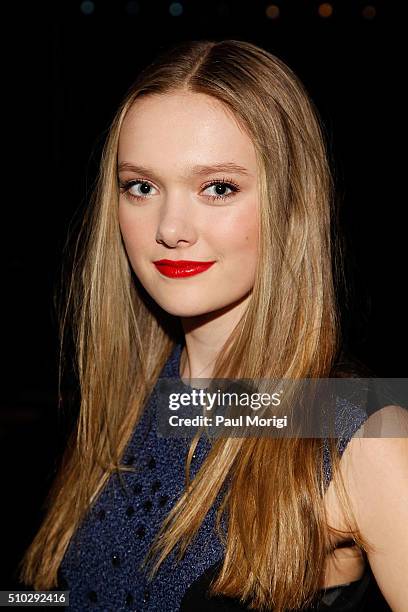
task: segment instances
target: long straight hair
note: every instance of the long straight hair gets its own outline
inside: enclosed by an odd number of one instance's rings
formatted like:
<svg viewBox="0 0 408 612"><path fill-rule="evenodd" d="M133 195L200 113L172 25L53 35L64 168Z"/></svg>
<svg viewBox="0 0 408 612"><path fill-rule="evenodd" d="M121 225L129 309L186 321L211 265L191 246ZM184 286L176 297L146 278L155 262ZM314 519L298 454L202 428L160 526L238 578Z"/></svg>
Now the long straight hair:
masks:
<svg viewBox="0 0 408 612"><path fill-rule="evenodd" d="M247 41L228 40L222 41L188 41L170 48L139 74L113 119L103 151L97 183L78 236L74 261L61 314L61 347L69 325L75 345L75 359L81 394L79 416L48 498L46 517L22 562L22 580L40 590L56 586L58 569L72 536L112 472L130 469L121 464L122 454L142 414L147 399L173 347L183 337L179 320L156 305L133 275L121 238L117 212L119 192L117 170L118 138L124 118L136 99L180 91L203 93L221 102L251 138L256 151L259 182L259 259L253 290L246 312L226 342L215 363L213 378L281 379L321 378L330 376L340 347L340 326L333 271L340 261L333 238L334 184L319 115L298 77L279 58ZM193 482L189 477L191 456L198 439L192 441L186 462L187 483L184 492L164 520L148 557L154 560L151 577L175 546L181 558L228 477L229 486L217 514L217 528L224 511L228 516L228 530L224 540L226 552L221 569L210 592L238 598L250 608L282 610L311 604L320 588L324 562L332 544L325 510L321 440L316 438L219 438L213 444ZM340 472L336 444L330 439L331 474L342 505L348 530L363 551L367 545L358 531Z"/></svg>

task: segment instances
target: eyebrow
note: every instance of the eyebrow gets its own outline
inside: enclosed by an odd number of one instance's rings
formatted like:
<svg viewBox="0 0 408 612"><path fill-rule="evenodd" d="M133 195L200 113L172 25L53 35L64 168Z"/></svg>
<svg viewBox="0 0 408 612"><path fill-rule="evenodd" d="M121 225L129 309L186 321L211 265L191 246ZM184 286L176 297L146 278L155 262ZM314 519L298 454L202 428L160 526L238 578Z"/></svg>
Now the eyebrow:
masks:
<svg viewBox="0 0 408 612"><path fill-rule="evenodd" d="M251 174L248 169L238 164L230 162L221 162L215 163L209 165L201 164L188 167L188 171L190 175L199 177L201 176L205 176L214 172L229 172L246 176L250 176ZM146 167L128 162L121 162L118 166L118 172L126 170L136 172L134 173L149 175L156 178L156 174L153 170Z"/></svg>

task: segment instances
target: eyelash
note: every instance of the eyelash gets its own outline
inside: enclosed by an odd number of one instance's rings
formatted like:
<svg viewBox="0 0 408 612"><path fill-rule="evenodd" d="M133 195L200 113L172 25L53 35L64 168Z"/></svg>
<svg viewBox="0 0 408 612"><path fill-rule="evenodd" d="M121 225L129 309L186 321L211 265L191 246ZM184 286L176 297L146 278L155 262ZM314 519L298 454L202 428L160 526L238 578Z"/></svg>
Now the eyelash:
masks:
<svg viewBox="0 0 408 612"><path fill-rule="evenodd" d="M209 196L205 196L212 200L216 200L220 199L225 200L232 196L236 193L240 191L239 186L233 181L230 179L225 178L212 181L203 187L203 190L207 189L212 186L220 184L225 185L233 191L230 193L225 195ZM129 193L129 189L138 184L146 183L151 186L150 181L143 179L134 179L129 181L119 182L120 189L122 193L127 194L127 197L137 200L142 200L147 199L150 195L140 196Z"/></svg>

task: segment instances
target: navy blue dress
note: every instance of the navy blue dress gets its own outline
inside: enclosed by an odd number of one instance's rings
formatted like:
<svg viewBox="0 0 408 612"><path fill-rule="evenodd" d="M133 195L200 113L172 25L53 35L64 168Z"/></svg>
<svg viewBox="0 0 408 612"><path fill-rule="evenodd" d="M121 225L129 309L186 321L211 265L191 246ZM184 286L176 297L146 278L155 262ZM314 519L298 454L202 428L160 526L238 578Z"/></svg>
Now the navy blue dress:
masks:
<svg viewBox="0 0 408 612"><path fill-rule="evenodd" d="M72 539L59 569L59 587L70 591L70 610L173 612L246 610L237 600L224 597L206 599L206 587L218 568L223 556L223 547L215 533L215 517L220 497L211 509L182 560L175 566L176 552L171 553L161 565L153 581L149 583L145 572L138 567L150 546L163 520L183 491L185 480L184 467L190 441L183 438L166 438L157 436L156 388L154 389L139 424L135 429L124 456L124 463L137 467L137 473L122 473L122 484L117 474L112 475ZM319 610L362 610L373 578L369 566L360 580L339 588L327 589ZM347 443L366 418L365 412L344 407L342 413L346 429L341 441L340 452L344 451ZM182 345L177 343L159 377L179 377L179 368ZM208 440L202 435L193 456L191 470L193 478L210 448ZM324 462L327 483L331 477L329 459L325 451Z"/></svg>

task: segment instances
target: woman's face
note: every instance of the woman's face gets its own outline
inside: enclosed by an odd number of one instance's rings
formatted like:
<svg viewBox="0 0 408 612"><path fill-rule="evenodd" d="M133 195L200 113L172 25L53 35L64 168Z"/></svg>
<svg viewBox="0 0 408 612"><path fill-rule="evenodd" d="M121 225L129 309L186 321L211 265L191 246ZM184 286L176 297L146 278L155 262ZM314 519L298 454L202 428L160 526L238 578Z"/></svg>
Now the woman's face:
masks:
<svg viewBox="0 0 408 612"><path fill-rule="evenodd" d="M165 311L180 317L203 315L238 303L250 293L254 283L258 244L258 203L256 158L253 143L219 101L205 94L177 93L149 96L137 100L126 116L120 134L118 157L120 186L119 221L124 242L133 270L148 293ZM173 261L215 262L208 267L195 268L191 265L174 271L174 267L153 263L164 259ZM210 168L229 164L229 168Z"/></svg>

